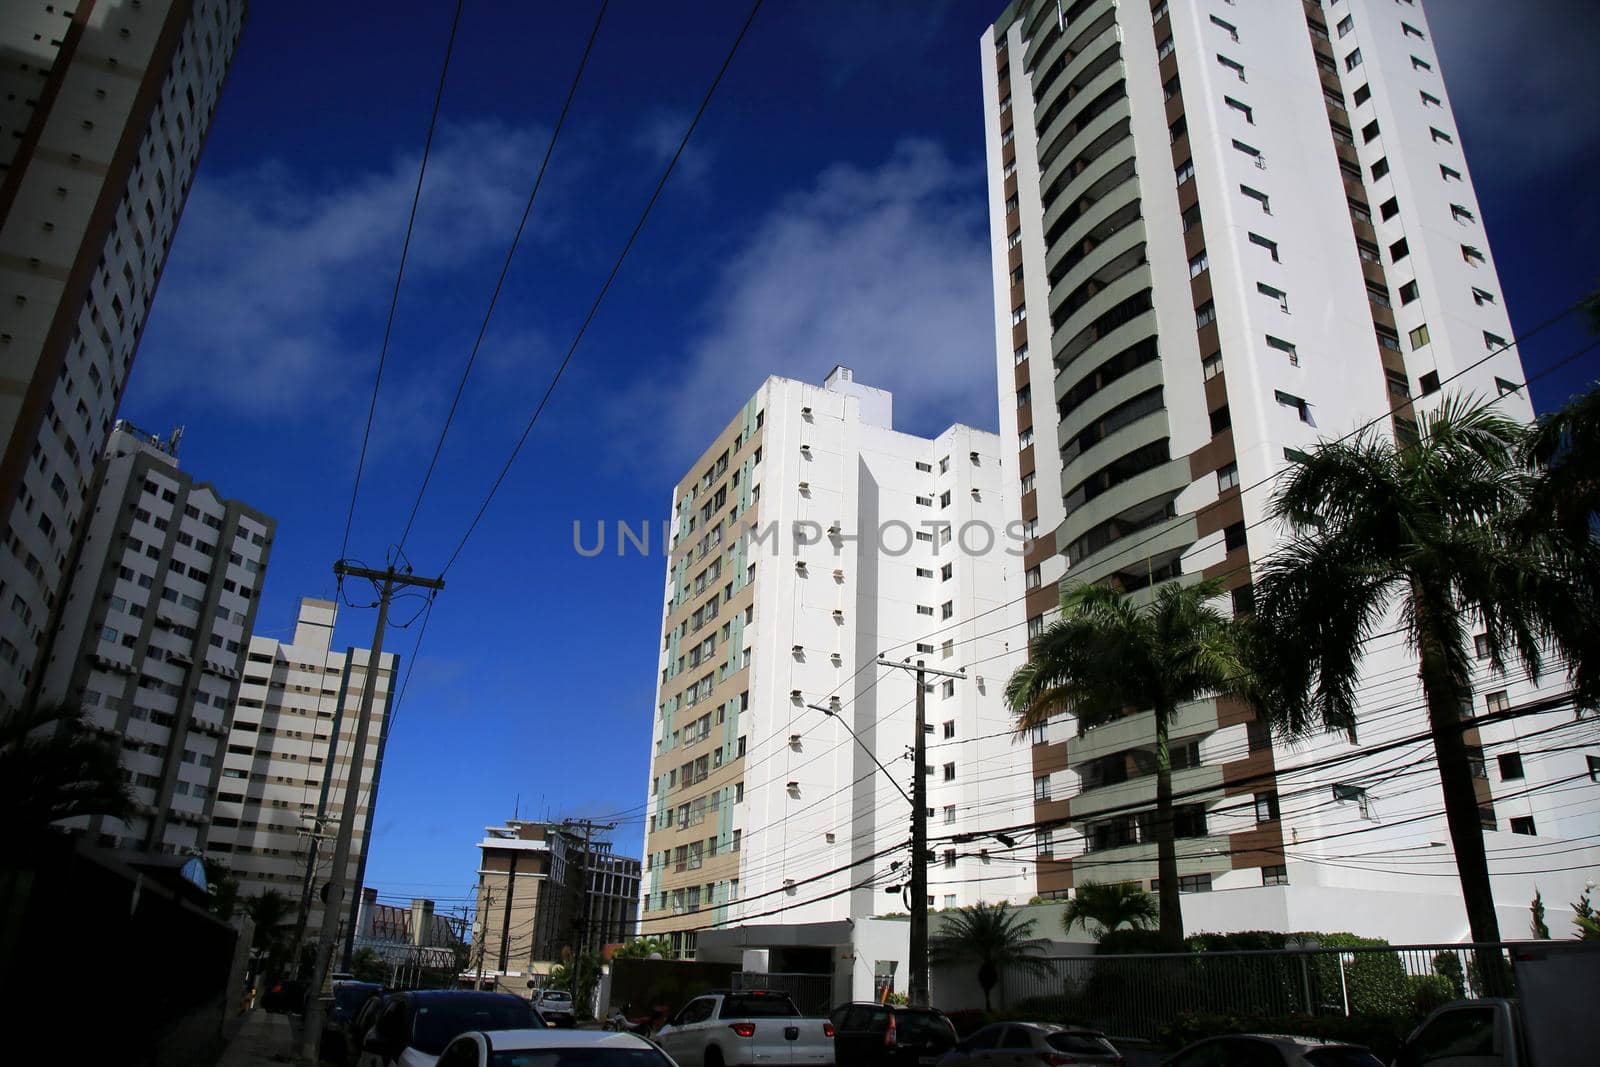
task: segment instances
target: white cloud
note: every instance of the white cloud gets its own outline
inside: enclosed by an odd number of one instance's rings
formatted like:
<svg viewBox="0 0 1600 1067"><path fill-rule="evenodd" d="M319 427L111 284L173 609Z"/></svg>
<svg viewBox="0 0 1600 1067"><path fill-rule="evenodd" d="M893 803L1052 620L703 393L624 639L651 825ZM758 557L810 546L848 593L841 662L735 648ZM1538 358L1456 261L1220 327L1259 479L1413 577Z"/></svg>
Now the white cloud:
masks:
<svg viewBox="0 0 1600 1067"><path fill-rule="evenodd" d="M897 427L929 434L954 421L991 426L995 418L993 316L981 173L956 166L938 146L907 140L875 170L836 164L819 174L809 189L787 198L753 229L710 290L702 331L686 346L685 357L669 374L635 389L623 404L628 421L647 418L669 436L653 461L679 466L693 456L770 373L819 383L834 364L850 365L860 382L894 392Z"/></svg>
<svg viewBox="0 0 1600 1067"><path fill-rule="evenodd" d="M1431 27L1457 121L1461 124L1476 177L1515 180L1559 165L1595 143L1594 101L1600 94L1600 66L1593 62L1590 30L1595 25L1593 0L1455 0L1433 6Z"/></svg>
<svg viewBox="0 0 1600 1067"><path fill-rule="evenodd" d="M332 185L325 176L274 163L197 182L186 208L184 222L135 372L135 386L155 398L176 394L265 418L277 418L344 401L370 384L416 176L416 153L394 158L385 168ZM526 183L543 149L545 132L484 122L441 128L430 160L397 322L408 323L413 336L434 326L431 307L456 273L484 256L501 256L526 195ZM531 232L549 227L537 214ZM482 299L473 285L467 305Z"/></svg>

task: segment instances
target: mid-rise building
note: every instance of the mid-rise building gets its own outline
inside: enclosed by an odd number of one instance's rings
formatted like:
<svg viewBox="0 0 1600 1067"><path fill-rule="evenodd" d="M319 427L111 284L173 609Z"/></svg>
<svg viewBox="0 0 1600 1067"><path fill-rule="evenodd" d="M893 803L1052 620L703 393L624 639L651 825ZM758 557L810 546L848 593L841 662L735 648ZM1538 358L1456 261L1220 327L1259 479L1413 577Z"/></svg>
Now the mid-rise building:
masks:
<svg viewBox="0 0 1600 1067"><path fill-rule="evenodd" d="M626 941L635 931L639 901L640 860L616 854L610 841L596 834L596 828L578 824L509 820L504 826L488 827L481 842L475 914L477 927L468 964L474 974L520 994L562 960L564 949L596 953L607 945Z"/></svg>
<svg viewBox="0 0 1600 1067"><path fill-rule="evenodd" d="M334 840L346 807L346 790L362 695L372 661L370 649L335 649L332 642L337 609L333 601L302 599L291 641L258 635L250 638L204 851L228 865L245 897L271 889L303 902L302 919L314 936L321 921L321 891L331 878ZM351 888L362 884L399 657L385 651L379 664L345 884ZM360 893L348 892L349 912L342 941L347 947L355 929Z"/></svg>
<svg viewBox="0 0 1600 1067"><path fill-rule="evenodd" d="M140 812L127 822L95 817L87 828L106 844L172 853L195 850L203 843L223 770L221 758L275 530L274 520L196 480L178 466L175 434L163 441L119 420L94 474L90 509L41 680L43 699L80 704L95 724L122 736L123 764Z"/></svg>
<svg viewBox="0 0 1600 1067"><path fill-rule="evenodd" d="M914 739L915 677L875 663L879 654L967 675L931 679L927 696L927 802L936 834L1027 821L1034 788L1026 743L1016 738L1001 695L1008 672L1020 663L1022 571L1009 565L1023 545L1014 480L1003 473L997 436L957 424L931 439L894 430L891 394L864 386L841 366L820 386L770 377L714 439L675 489L653 737L641 934L668 937L678 955L693 955L697 930L747 919L792 925L903 911L906 903L883 892L910 860L909 749ZM1032 867L994 837L941 847L929 868L929 902L940 908L986 899L1026 900L1033 892Z"/></svg>
<svg viewBox="0 0 1600 1067"><path fill-rule="evenodd" d="M1027 633L1037 633L1055 610L1062 582L1106 582L1137 595L1164 581L1222 577L1236 612L1251 609L1251 570L1284 536L1266 517L1274 481L1300 451L1363 428L1404 441L1448 392L1495 400L1504 415L1532 417L1509 319L1426 16L1418 0L1235 4L1226 0L1015 0L981 38L1004 475L1039 534L1025 558ZM1438 865L1442 800L1433 768L1397 770L1393 751L1312 773L1293 770L1315 758L1359 751L1339 737L1291 748L1275 742L1242 704L1224 699L1183 708L1173 730L1182 833L1178 865L1185 890L1268 888L1275 892L1238 897L1237 922L1301 929L1347 929L1346 888L1381 890L1367 912L1415 938L1460 936L1467 928L1450 868ZM1070 818L1037 871L1040 893L1059 896L1084 880L1151 882L1157 871L1147 828L1126 806L1153 798L1148 713L1082 734L1065 718L1034 749L1035 768L1061 783L1033 808L1040 821ZM1580 835L1569 790L1584 788L1585 753L1522 739L1572 721L1570 708L1469 733L1485 757L1479 795L1507 931L1522 924L1541 838ZM1398 632L1367 645L1361 744L1369 747L1427 730L1414 657ZM1481 671L1476 707L1516 705L1563 688L1559 671L1542 686ZM1581 875L1548 873L1542 888L1578 892Z"/></svg>
<svg viewBox="0 0 1600 1067"><path fill-rule="evenodd" d="M103 451L244 19L246 0L45 3L20 0L0 7L0 301L0 504L7 528L0 544L0 594L11 609L0 613L0 700L14 704L24 699L42 668L39 658L83 522L95 463Z"/></svg>

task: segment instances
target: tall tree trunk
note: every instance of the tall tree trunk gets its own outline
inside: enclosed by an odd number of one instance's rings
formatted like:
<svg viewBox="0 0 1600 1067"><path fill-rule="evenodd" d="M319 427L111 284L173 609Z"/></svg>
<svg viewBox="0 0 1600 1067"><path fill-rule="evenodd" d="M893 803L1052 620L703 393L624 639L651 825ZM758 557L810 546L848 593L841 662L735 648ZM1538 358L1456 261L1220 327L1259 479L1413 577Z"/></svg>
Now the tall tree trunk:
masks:
<svg viewBox="0 0 1600 1067"><path fill-rule="evenodd" d="M1462 702L1470 688L1453 676L1441 631L1449 631L1436 616L1440 611L1437 600L1414 584L1413 604L1419 638L1420 673L1428 711L1448 827L1455 856L1463 900L1473 942L1498 943L1500 936L1484 842L1478 801L1462 728ZM1504 966L1499 949L1477 951L1478 967L1491 995L1505 995Z"/></svg>
<svg viewBox="0 0 1600 1067"><path fill-rule="evenodd" d="M1173 796L1168 731L1169 720L1174 709L1158 706L1155 710L1156 748L1156 806L1153 828L1158 845L1159 913L1159 930L1163 944L1170 951L1183 951L1184 933L1179 894L1179 879L1176 858L1173 813Z"/></svg>

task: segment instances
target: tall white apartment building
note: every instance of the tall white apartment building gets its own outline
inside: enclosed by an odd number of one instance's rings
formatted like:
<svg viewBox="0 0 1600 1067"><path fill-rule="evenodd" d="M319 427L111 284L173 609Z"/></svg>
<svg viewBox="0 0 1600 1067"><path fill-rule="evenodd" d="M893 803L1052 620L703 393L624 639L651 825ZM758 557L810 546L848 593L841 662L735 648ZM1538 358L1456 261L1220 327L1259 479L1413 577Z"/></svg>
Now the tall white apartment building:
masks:
<svg viewBox="0 0 1600 1067"><path fill-rule="evenodd" d="M1297 452L1365 426L1404 438L1447 391L1498 399L1502 413L1531 418L1519 357L1426 17L1418 0L1336 0L1245 4L1224 0L1015 0L981 39L1004 475L1040 536L1025 559L1027 630L1037 632L1055 609L1062 581L1108 582L1133 593L1164 581L1223 576L1236 611L1251 608L1251 564L1271 552L1283 533L1264 519L1275 477ZM1405 937L1457 937L1466 931L1434 774L1426 741L1310 774L1294 766L1353 749L1340 738L1286 749L1234 701L1206 701L1183 710L1174 732L1183 833L1179 865L1185 891L1253 890L1184 902L1211 929L1236 923L1297 929L1350 929L1349 888L1372 889L1361 918ZM1468 734L1485 755L1479 794L1505 931L1522 929L1538 868L1593 866L1594 850L1573 851L1559 866L1536 858L1553 840L1593 834L1600 786L1586 779L1586 751L1548 751L1594 738L1571 727L1571 707ZM1041 893L1064 896L1075 883L1154 879L1154 848L1129 804L1153 799L1148 714L1079 735L1070 720L1051 725L1033 760L1060 783L1035 816L1060 821L1037 875ZM1368 748L1427 729L1414 658L1393 635L1369 645L1361 745ZM1565 688L1559 673L1540 686L1483 673L1476 706L1517 705ZM1573 899L1583 876L1559 870L1538 875L1546 899Z"/></svg>
<svg viewBox="0 0 1600 1067"><path fill-rule="evenodd" d="M90 511L53 640L47 645L43 698L81 704L93 723L122 736L123 765L140 812L127 822L94 817L87 828L106 844L175 854L200 847L222 775L222 752L275 529L274 520L198 481L178 467L175 435L164 442L119 419L94 477Z"/></svg>
<svg viewBox="0 0 1600 1067"><path fill-rule="evenodd" d="M321 890L332 875L333 840L345 809L345 791L363 688L372 659L370 649L332 648L336 604L306 597L301 602L292 640L285 642L259 635L251 637L221 770L216 803L205 842L205 852L227 864L247 897L271 888L307 905L300 918L315 932L321 920ZM399 657L386 651L379 666L346 883L350 887L362 885L365 863ZM352 890L343 940L348 945L361 895Z"/></svg>
<svg viewBox="0 0 1600 1067"><path fill-rule="evenodd" d="M104 448L244 18L246 0L79 0L73 3L15 0L0 6L0 307L0 512L7 524L0 546L0 594L10 610L0 611L0 701L16 704L38 685L41 652L82 527L94 466Z"/></svg>
<svg viewBox="0 0 1600 1067"><path fill-rule="evenodd" d="M697 930L741 920L797 924L906 910L884 887L903 880L909 855L910 793L915 687L912 675L874 664L880 654L967 673L965 680L934 679L927 696L927 803L935 830L953 834L979 824L1025 821L1031 806L1031 766L1002 703L1003 680L1019 662L1021 573L1006 553L1022 549L1014 481L1002 473L996 436L957 424L930 440L893 430L891 395L859 384L840 366L820 386L770 377L713 441L675 489L649 794L640 933L671 938L676 953L692 956ZM935 907L1032 895L1032 871L996 839L942 847L931 863L928 891Z"/></svg>

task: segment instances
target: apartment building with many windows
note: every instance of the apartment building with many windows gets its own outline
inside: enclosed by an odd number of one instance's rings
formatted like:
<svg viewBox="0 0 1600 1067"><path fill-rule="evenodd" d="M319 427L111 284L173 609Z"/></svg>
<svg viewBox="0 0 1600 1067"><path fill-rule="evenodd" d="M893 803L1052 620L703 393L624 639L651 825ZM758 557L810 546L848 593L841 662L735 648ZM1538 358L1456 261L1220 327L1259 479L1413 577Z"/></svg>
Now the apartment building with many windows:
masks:
<svg viewBox="0 0 1600 1067"><path fill-rule="evenodd" d="M332 642L337 606L333 602L305 597L300 604L291 641L259 635L251 636L228 735L211 822L205 838L205 853L230 867L245 897L271 889L307 903L303 918L314 933L321 922L321 889L331 879L334 838L345 811L347 783L361 700L372 658L370 649L335 649ZM378 666L371 721L364 750L362 780L346 874L346 886L361 886L394 689L399 657L385 651ZM360 894L351 891L343 938L346 944L354 928Z"/></svg>
<svg viewBox="0 0 1600 1067"><path fill-rule="evenodd" d="M820 386L770 377L712 442L674 491L649 791L640 933L670 938L678 955L693 955L697 930L759 916L770 924L800 924L905 910L903 901L882 891L909 859L909 750L913 740L915 685L911 674L874 664L879 654L967 673L965 679L934 679L927 694L927 804L937 829L954 834L982 820L1014 822L1029 812L1031 767L1002 704L1001 689L1017 655L1019 573L1011 574L1007 552L1021 552L1013 488L1003 479L996 436L957 425L930 439L894 431L890 394L861 385L841 366ZM1031 895L1032 877L1005 846L990 839L944 847L930 863L929 894L935 907Z"/></svg>
<svg viewBox="0 0 1600 1067"><path fill-rule="evenodd" d="M139 813L127 822L95 817L86 828L106 844L174 854L196 849L203 843L223 771L221 758L275 530L275 521L181 470L176 456L177 433L160 440L119 419L94 476L82 541L62 603L57 631L47 646L42 699L80 704L92 723L120 736L124 767Z"/></svg>
<svg viewBox="0 0 1600 1067"><path fill-rule="evenodd" d="M95 463L105 448L134 355L243 23L245 0L145 0L141 3L82 0L69 4L22 0L0 6L0 307L0 510L7 527L0 545L0 596L13 608L0 614L0 700L14 704L38 688L41 654L83 526Z"/></svg>
<svg viewBox="0 0 1600 1067"><path fill-rule="evenodd" d="M1406 440L1421 413L1457 391L1493 400L1511 417L1531 419L1523 372L1426 17L1418 0L1336 0L1249 4L1225 0L1015 0L981 39L1003 466L1039 536L1025 558L1027 632L1036 633L1053 614L1064 582L1108 582L1139 597L1162 581L1222 577L1235 612L1251 610L1251 569L1283 536L1265 517L1276 476L1314 443L1364 429ZM1447 836L1432 768L1396 767L1428 752L1427 743L1313 772L1295 767L1354 748L1343 738L1285 747L1234 700L1206 701L1181 709L1173 734L1185 890L1274 889L1238 897L1237 921L1292 929L1343 928L1336 902L1347 887L1382 888L1388 919L1445 938L1466 930L1457 892L1438 861ZM1051 724L1033 754L1036 770L1063 780L1034 815L1057 823L1037 873L1039 892L1058 897L1084 881L1155 879L1150 829L1126 806L1153 799L1148 712L1081 734L1069 719ZM1587 753L1551 750L1585 741L1569 707L1469 733L1484 756L1479 798L1508 931L1533 892L1528 835L1580 836ZM1396 634L1368 645L1361 745L1368 748L1427 729L1413 657ZM1563 690L1559 674L1539 686L1484 671L1474 702L1515 705ZM1185 905L1228 924L1219 899ZM1546 895L1571 874L1543 874Z"/></svg>

